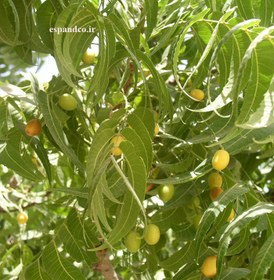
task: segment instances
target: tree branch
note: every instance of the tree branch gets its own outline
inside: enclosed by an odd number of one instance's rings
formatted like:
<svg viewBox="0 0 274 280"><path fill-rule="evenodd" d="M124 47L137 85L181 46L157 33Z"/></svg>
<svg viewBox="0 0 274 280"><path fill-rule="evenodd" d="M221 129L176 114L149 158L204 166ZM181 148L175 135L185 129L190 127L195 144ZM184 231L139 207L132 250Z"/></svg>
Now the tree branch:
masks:
<svg viewBox="0 0 274 280"><path fill-rule="evenodd" d="M115 271L110 261L107 249L103 249L105 250L100 250L96 252L96 254L99 260L98 259L98 263L94 266L94 270L100 272L101 272L105 279L106 280L118 280L123 279L119 277Z"/></svg>

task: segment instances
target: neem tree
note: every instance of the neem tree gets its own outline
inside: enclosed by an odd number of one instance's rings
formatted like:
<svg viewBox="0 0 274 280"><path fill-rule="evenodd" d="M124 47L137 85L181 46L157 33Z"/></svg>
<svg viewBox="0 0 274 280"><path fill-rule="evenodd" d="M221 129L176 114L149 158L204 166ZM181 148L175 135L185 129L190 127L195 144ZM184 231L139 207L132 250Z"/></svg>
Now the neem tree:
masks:
<svg viewBox="0 0 274 280"><path fill-rule="evenodd" d="M0 279L50 280L63 279L199 279L274 279L274 227L272 186L274 159L274 117L273 113L274 87L274 57L273 20L274 2L270 0L169 0L121 1L23 0L19 1L1 0L0 5L0 46L1 58L0 137L1 188L0 197ZM60 74L47 84L41 84L34 75L22 76L30 65L42 63L46 54L54 56ZM50 28L75 28L87 28L93 32L49 32Z"/></svg>

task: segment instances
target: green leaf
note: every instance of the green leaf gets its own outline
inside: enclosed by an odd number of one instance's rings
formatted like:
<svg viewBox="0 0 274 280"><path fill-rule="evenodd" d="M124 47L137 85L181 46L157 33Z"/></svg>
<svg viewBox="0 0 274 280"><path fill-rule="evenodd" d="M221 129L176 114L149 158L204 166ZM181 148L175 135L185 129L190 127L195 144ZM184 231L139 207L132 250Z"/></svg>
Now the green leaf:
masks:
<svg viewBox="0 0 274 280"><path fill-rule="evenodd" d="M29 155L21 153L20 145L20 141L22 137L21 133L15 129L9 131L7 143L0 146L0 163L11 169L15 172L23 177L28 179L32 181L40 181L44 178L41 173L37 170L33 164Z"/></svg>
<svg viewBox="0 0 274 280"><path fill-rule="evenodd" d="M15 19L15 23L14 21L16 27L14 31L14 29L12 23L12 22L9 17L9 13L8 8L11 8L12 10L15 14L14 15L16 16L16 10L13 3L11 1L1 1L0 4L1 15L0 20L0 41L8 45L14 46L21 43L18 38L19 36L19 24L18 15ZM10 4L12 6L10 7L6 7Z"/></svg>
<svg viewBox="0 0 274 280"><path fill-rule="evenodd" d="M268 88L274 73L274 69L269 66L274 63L274 59L271 54L274 50L273 43L271 39L265 40L274 31L274 27L270 27L270 28L263 30L252 42L248 48L242 60L238 74L235 88L236 90L235 94L238 94L237 84L241 81L244 70L249 60L252 59L252 70L250 78L246 88L244 91L244 99L243 104L239 115L237 119L236 125L242 125L245 123L252 113L256 111L263 99L264 95Z"/></svg>
<svg viewBox="0 0 274 280"><path fill-rule="evenodd" d="M232 102L232 91L235 81L235 75L237 74L239 65L248 45L246 45L250 43L250 38L244 34L248 31L248 28L256 26L260 20L252 19L237 24L231 28L225 24L221 24L218 34L218 37L220 37L219 42L212 55L210 60L209 69L211 71L216 59L217 59L218 65L220 69L220 89L221 93L212 101L210 90L210 80L207 87L208 91L209 104L205 107L200 109L196 109L192 111L199 112L208 112L219 109ZM208 74L210 76L210 71Z"/></svg>
<svg viewBox="0 0 274 280"><path fill-rule="evenodd" d="M102 122L95 135L92 143L90 149L89 153L87 157L87 165L86 169L87 175L87 185L91 190L91 195L94 191L94 176L96 175L96 171L99 170L102 164L102 159L105 159L110 153L110 149L105 147L108 146L111 139L115 134L114 130L118 125L121 118L123 118L126 112L124 109L120 109L113 114L111 118L106 120Z"/></svg>
<svg viewBox="0 0 274 280"><path fill-rule="evenodd" d="M242 185L235 185L235 186L225 191L220 195L218 197L215 201L211 203L210 207L205 211L202 217L195 237L196 247L196 253L199 254L200 247L208 232L215 220L224 210L226 208L228 204L235 200L240 196L248 192L248 189L243 187Z"/></svg>
<svg viewBox="0 0 274 280"><path fill-rule="evenodd" d="M223 139L219 141L217 145L223 144L223 147L229 151L231 155L236 154L242 151L244 151L250 146L253 144L258 143L262 143L260 144L271 142L273 138L274 124L272 124L267 127L265 127L257 129L246 129L236 128L234 127Z"/></svg>
<svg viewBox="0 0 274 280"><path fill-rule="evenodd" d="M53 51L54 47L53 42L53 33L49 32L51 27L52 28L53 28L57 19L57 14L51 1L45 1L45 2L41 4L36 13L37 15L37 27L40 35L44 43L47 47Z"/></svg>
<svg viewBox="0 0 274 280"><path fill-rule="evenodd" d="M53 280L54 279L65 279L63 280L71 279L84 280L85 278L78 268L60 254L56 245L54 241L51 241L45 248L43 251L42 258L43 267Z"/></svg>
<svg viewBox="0 0 274 280"><path fill-rule="evenodd" d="M115 134L112 128L106 128L104 129L100 129L100 131L98 130L94 138L88 155L87 166L87 184L90 189L90 198L92 197L99 179L101 175L105 172L105 171L106 170L101 168L103 164L107 161L107 159L110 155L110 147L109 149L111 139ZM104 166L105 169L108 166Z"/></svg>
<svg viewBox="0 0 274 280"><path fill-rule="evenodd" d="M260 202L246 210L232 221L227 227L221 237L219 244L217 262L217 270L218 272L217 279L220 279L220 275L222 271L223 263L224 256L226 255L228 248L229 245L234 236L238 235L244 227L246 227L249 223L255 219L256 219L263 215L270 213L274 211L274 205L268 203Z"/></svg>
<svg viewBox="0 0 274 280"><path fill-rule="evenodd" d="M273 20L273 2L271 0L267 0L265 1L261 1L260 13L261 23L264 26L270 26Z"/></svg>
<svg viewBox="0 0 274 280"><path fill-rule="evenodd" d="M173 254L167 259L163 261L160 262L160 267L162 267L164 269L172 271L176 271L179 269L186 263L193 260L195 257L195 247L193 242L188 242L190 243L185 244L181 249Z"/></svg>
<svg viewBox="0 0 274 280"><path fill-rule="evenodd" d="M196 15L187 23L185 27L182 31L177 40L176 43L175 47L173 51L173 60L172 64L174 76L178 84L180 84L178 74L178 70L179 56L181 48L181 46L189 29L190 28L197 22L204 18L205 16L209 11L208 9ZM187 82L186 80L185 84L185 86Z"/></svg>
<svg viewBox="0 0 274 280"><path fill-rule="evenodd" d="M127 174L123 174L120 168L112 157L112 161L116 169L124 181L125 184L128 188L123 197L121 206L117 210L117 217L114 225L110 233L106 237L106 243L95 249L99 250L105 248L109 245L106 244L114 245L122 239L136 224L137 217L139 216L140 209L144 210L142 204L143 199L144 201L146 186L146 179L147 175L146 170L144 163L140 157L136 153L132 144L128 141L124 141L120 144L120 148L122 149L125 159Z"/></svg>
<svg viewBox="0 0 274 280"><path fill-rule="evenodd" d="M79 169L82 173L84 169L83 165L80 161L72 148L71 148L63 131L61 123L58 116L58 112L59 108L54 104L52 95L46 94L45 92L41 91L40 91L38 95L38 101L40 108L40 109L43 114L46 125L50 132L50 133L57 144L60 148L68 157Z"/></svg>
<svg viewBox="0 0 274 280"><path fill-rule="evenodd" d="M109 18L106 20L90 2L87 7L94 18L95 19L99 34L99 50L98 61L95 67L94 71L94 75L91 81L90 86L88 92L88 100L93 100L92 104L95 105L100 101L102 97L105 93L107 88L109 79L107 74L109 69L109 65L111 60L115 53L116 47L114 31Z"/></svg>
<svg viewBox="0 0 274 280"><path fill-rule="evenodd" d="M248 19L253 18L255 17L252 6L252 1L250 0L236 0L236 4L240 13L243 17L243 18Z"/></svg>
<svg viewBox="0 0 274 280"><path fill-rule="evenodd" d="M185 173L180 174L180 173L175 176L168 177L163 179L148 179L148 183L161 184L181 184L193 181L193 180L197 180L199 178L203 176L207 173L213 168L208 165L207 165L205 161L203 161L203 162L193 170L184 172Z"/></svg>
<svg viewBox="0 0 274 280"><path fill-rule="evenodd" d="M252 270L251 272L250 279L255 280L260 280L264 278L264 276L271 266L274 260L274 234L271 234L260 249L256 256L256 257L252 266Z"/></svg>
<svg viewBox="0 0 274 280"><path fill-rule="evenodd" d="M144 53L139 50L136 50L136 52L137 56L150 71L153 75L154 81L153 81L157 90L157 93L160 107L160 111L163 111L164 115L166 113L170 114L169 115L171 119L173 115L173 109L171 101L171 98L163 78L162 77L156 69L150 58L144 54Z"/></svg>
<svg viewBox="0 0 274 280"><path fill-rule="evenodd" d="M51 185L52 179L51 165L49 161L47 152L43 145L37 138L33 138L31 142L31 145L38 156L40 161L45 169L47 175L47 179Z"/></svg>
<svg viewBox="0 0 274 280"><path fill-rule="evenodd" d="M272 80L268 90L267 91L263 96L263 99L260 104L258 108L255 112L253 110L249 116L249 119L245 122L241 124L237 124L237 126L246 129L250 129L266 127L274 123L273 107L274 107L273 101L274 99L274 80Z"/></svg>
<svg viewBox="0 0 274 280"><path fill-rule="evenodd" d="M32 263L28 266L27 267L24 273L23 278L24 280L28 280L32 279L33 280L50 280L52 279L49 275L45 270L41 264L41 261L39 257L35 262Z"/></svg>
<svg viewBox="0 0 274 280"><path fill-rule="evenodd" d="M74 197L78 197L86 199L88 198L88 192L87 188L69 188L65 187L67 188L55 188L49 189L49 191L60 192L71 195Z"/></svg>
<svg viewBox="0 0 274 280"><path fill-rule="evenodd" d="M145 11L147 19L147 26L145 30L146 39L148 40L153 30L157 24L158 5L158 1L156 0L145 0Z"/></svg>
<svg viewBox="0 0 274 280"><path fill-rule="evenodd" d="M64 249L75 261L80 262L85 261L88 266L90 265L92 259L94 259L95 258L91 256L95 253L88 252L86 251L83 240L83 233L84 229L80 219L77 214L77 213L73 208L68 215L66 223L62 223L64 224L58 230L56 237L60 240L60 242L64 244Z"/></svg>
<svg viewBox="0 0 274 280"><path fill-rule="evenodd" d="M96 185L96 189L92 197L91 206L91 217L93 217L93 219L97 221L97 225L100 229L100 232L104 232L103 231L99 222L100 221L101 223L109 233L112 229L108 222L106 213L106 209L104 201L103 193L103 189L107 189L108 187L107 182L105 177L105 173L100 176L100 180L99 181Z"/></svg>
<svg viewBox="0 0 274 280"><path fill-rule="evenodd" d="M134 150L134 146L128 141L121 142L121 148L125 157L128 170L127 177L122 179L128 178L130 184L133 189L131 191L127 191L123 199L123 203L119 210L119 214L117 214L117 220L115 225L112 231L108 237L108 242L114 244L118 242L122 238L136 225L136 221L139 214L141 208L139 204L142 203L145 197L146 183L147 174L145 166L143 160L138 156Z"/></svg>
<svg viewBox="0 0 274 280"><path fill-rule="evenodd" d="M244 250L247 248L250 238L250 231L249 227L246 227L238 238L239 239L235 241L231 247L230 246L226 255L229 256L231 256L239 254Z"/></svg>
<svg viewBox="0 0 274 280"><path fill-rule="evenodd" d="M72 62L72 61L71 57L65 57L64 53L65 51L70 49L72 46L67 43L64 46L64 41L68 33L62 32L59 35L59 32L55 32L54 35L54 45L55 47L54 52L57 66L63 78L70 86L74 87L74 83L73 83L71 75L75 75L77 77L81 77L81 75L77 69L75 69L75 65ZM69 23L71 19L75 13L76 10L77 12L78 5L77 3L73 3L65 9L62 12L58 17L56 21L56 27L59 28L65 28L69 27ZM69 61L71 63L66 63Z"/></svg>
<svg viewBox="0 0 274 280"><path fill-rule="evenodd" d="M18 17L19 27L19 40L22 42L26 43L30 40L32 33L32 27L33 23L32 22L33 20L31 6L31 0L24 0L22 1L18 1L14 2L14 3L16 10L16 14L14 14L14 18Z"/></svg>
<svg viewBox="0 0 274 280"><path fill-rule="evenodd" d="M225 269L222 274L221 279L224 280L235 280L248 279L245 277L248 277L250 273L250 270L245 268L238 268L230 267L226 269ZM263 279L262 277L261 279Z"/></svg>

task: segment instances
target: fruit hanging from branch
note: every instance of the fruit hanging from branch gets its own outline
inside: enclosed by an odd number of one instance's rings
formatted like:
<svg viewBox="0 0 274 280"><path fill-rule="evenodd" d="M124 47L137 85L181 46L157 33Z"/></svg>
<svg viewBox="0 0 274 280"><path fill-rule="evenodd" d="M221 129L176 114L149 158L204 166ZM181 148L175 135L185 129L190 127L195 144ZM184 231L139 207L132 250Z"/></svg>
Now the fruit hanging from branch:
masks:
<svg viewBox="0 0 274 280"><path fill-rule="evenodd" d="M111 140L111 144L112 142L113 146L111 150L111 153L115 156L120 156L122 153L122 151L119 146L120 146L121 142L122 142L126 139L121 135L118 135L114 136Z"/></svg>
<svg viewBox="0 0 274 280"><path fill-rule="evenodd" d="M150 245L154 245L159 242L160 236L160 230L158 226L154 224L148 224L146 228L145 229L144 239L147 244Z"/></svg>
<svg viewBox="0 0 274 280"><path fill-rule="evenodd" d="M208 278L212 278L216 276L217 272L217 256L213 255L215 256L210 256L206 257L206 258L203 263L201 269L202 274L206 277Z"/></svg>
<svg viewBox="0 0 274 280"><path fill-rule="evenodd" d="M215 188L220 188L222 185L223 179L221 174L217 172L212 172L208 177L208 184L210 188L210 189Z"/></svg>
<svg viewBox="0 0 274 280"><path fill-rule="evenodd" d="M226 150L222 149L217 151L216 151L212 159L212 164L213 168L219 171L220 171L226 168L228 165L230 161L230 156L228 152Z"/></svg>
<svg viewBox="0 0 274 280"><path fill-rule="evenodd" d="M196 100L197 101L202 101L205 97L205 95L203 91L199 89L193 89L192 91L191 89L190 96Z"/></svg>
<svg viewBox="0 0 274 280"><path fill-rule="evenodd" d="M131 231L126 237L124 242L126 247L127 247L128 251L134 253L138 251L141 245L141 236L138 232L134 231Z"/></svg>
<svg viewBox="0 0 274 280"><path fill-rule="evenodd" d="M168 185L161 185L159 189L159 196L160 198L163 202L167 202L173 197L174 193L174 185L170 184Z"/></svg>
<svg viewBox="0 0 274 280"><path fill-rule="evenodd" d="M28 219L28 217L26 213L22 212L21 212L17 215L16 219L18 223L18 224L23 225L27 223Z"/></svg>
<svg viewBox="0 0 274 280"><path fill-rule="evenodd" d="M31 136L31 137L40 135L42 129L42 125L39 119L33 119L31 120L27 123L25 127L25 131L26 135Z"/></svg>
<svg viewBox="0 0 274 280"><path fill-rule="evenodd" d="M65 93L59 97L59 106L63 109L67 111L72 111L76 109L77 107L77 101L73 95Z"/></svg>
<svg viewBox="0 0 274 280"><path fill-rule="evenodd" d="M91 65L95 63L96 59L96 52L95 54L94 50L90 49L87 49L85 53L83 54L82 58L82 62L87 65Z"/></svg>

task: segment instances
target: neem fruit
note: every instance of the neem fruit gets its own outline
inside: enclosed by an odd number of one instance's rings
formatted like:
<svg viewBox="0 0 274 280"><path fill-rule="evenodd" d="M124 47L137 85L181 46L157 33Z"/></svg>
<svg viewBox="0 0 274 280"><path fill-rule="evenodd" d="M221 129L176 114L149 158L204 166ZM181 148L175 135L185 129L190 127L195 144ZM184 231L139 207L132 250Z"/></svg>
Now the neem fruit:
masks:
<svg viewBox="0 0 274 280"><path fill-rule="evenodd" d="M27 223L28 219L28 217L26 213L22 212L21 212L17 215L16 219L18 223L18 224L22 225Z"/></svg>
<svg viewBox="0 0 274 280"><path fill-rule="evenodd" d="M148 224L145 230L144 239L147 244L151 245L155 245L159 241L160 237L160 230L158 226L154 224Z"/></svg>
<svg viewBox="0 0 274 280"><path fill-rule="evenodd" d="M208 177L208 184L210 188L219 188L222 186L223 178L222 180L222 175L217 172L212 172Z"/></svg>
<svg viewBox="0 0 274 280"><path fill-rule="evenodd" d="M223 189L219 187L214 187L216 188L212 188L210 191L210 197L212 201L216 200L219 195L223 192Z"/></svg>
<svg viewBox="0 0 274 280"><path fill-rule="evenodd" d="M69 94L66 93L62 95L59 98L59 106L63 109L67 111L72 111L76 109L77 107L77 101L74 96L73 96Z"/></svg>
<svg viewBox="0 0 274 280"><path fill-rule="evenodd" d="M161 200L165 202L169 201L173 196L174 194L174 185L170 184L168 185L161 185L159 189L159 193L158 193Z"/></svg>
<svg viewBox="0 0 274 280"><path fill-rule="evenodd" d="M111 143L113 144L112 150L111 148L111 153L115 156L120 156L122 153L122 151L119 146L120 146L121 142L125 140L125 138L121 135L116 135L111 139Z"/></svg>
<svg viewBox="0 0 274 280"><path fill-rule="evenodd" d="M87 65L89 65L94 64L96 59L96 55L94 51L90 49L87 49L85 53L83 54L82 59L83 63Z"/></svg>
<svg viewBox="0 0 274 280"><path fill-rule="evenodd" d="M213 255L215 256L210 256L206 257L206 258L203 263L201 269L202 274L206 277L211 278L215 277L217 273L217 256Z"/></svg>
<svg viewBox="0 0 274 280"><path fill-rule="evenodd" d="M212 164L213 168L219 171L223 170L224 169L228 166L230 160L230 156L228 152L226 150L222 149L217 151L216 151L212 159Z"/></svg>
<svg viewBox="0 0 274 280"><path fill-rule="evenodd" d="M41 133L42 127L42 125L39 119L33 119L31 120L27 123L25 127L25 131L26 135L33 137L31 136L37 136Z"/></svg>
<svg viewBox="0 0 274 280"><path fill-rule="evenodd" d="M141 243L141 237L139 233L135 231L132 231L126 236L125 241L125 246L127 247L128 251L134 253L138 251L140 247Z"/></svg>
<svg viewBox="0 0 274 280"><path fill-rule="evenodd" d="M202 101L204 99L205 95L203 91L199 89L193 89L192 91L191 89L190 96L192 97L198 101Z"/></svg>

